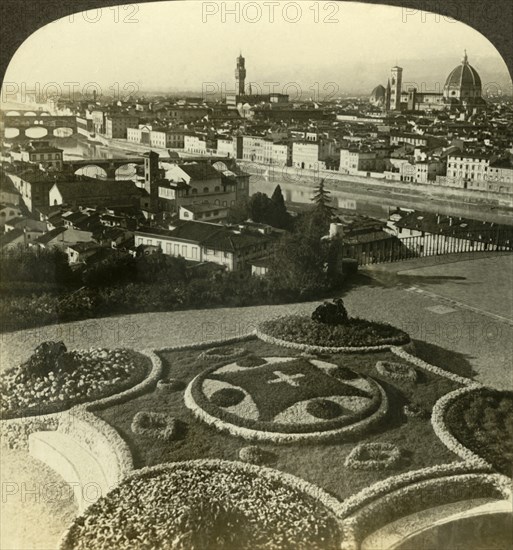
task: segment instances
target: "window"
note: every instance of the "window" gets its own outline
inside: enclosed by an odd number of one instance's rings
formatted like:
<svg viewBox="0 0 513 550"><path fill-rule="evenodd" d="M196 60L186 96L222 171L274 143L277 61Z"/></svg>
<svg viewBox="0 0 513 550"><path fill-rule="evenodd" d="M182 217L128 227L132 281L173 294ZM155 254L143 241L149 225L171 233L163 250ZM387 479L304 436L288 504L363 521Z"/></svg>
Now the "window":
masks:
<svg viewBox="0 0 513 550"><path fill-rule="evenodd" d="M209 192L209 188L208 187L204 187L203 190L204 193L208 193Z"/></svg>
<svg viewBox="0 0 513 550"><path fill-rule="evenodd" d="M184 211L183 213L183 217L187 218L189 217L189 213L188 211Z"/></svg>
<svg viewBox="0 0 513 550"><path fill-rule="evenodd" d="M166 243L166 253L170 255L172 254L172 244L170 243Z"/></svg>
<svg viewBox="0 0 513 550"><path fill-rule="evenodd" d="M184 258L187 257L187 247L186 245L182 245L182 255Z"/></svg>
<svg viewBox="0 0 513 550"><path fill-rule="evenodd" d="M174 254L175 256L179 256L179 246L178 244L174 244Z"/></svg>
<svg viewBox="0 0 513 550"><path fill-rule="evenodd" d="M197 194L198 190L197 192L197 189L193 188L192 190L192 194Z"/></svg>
<svg viewBox="0 0 513 550"><path fill-rule="evenodd" d="M220 186L215 186L215 189L213 189L217 192L220 191Z"/></svg>

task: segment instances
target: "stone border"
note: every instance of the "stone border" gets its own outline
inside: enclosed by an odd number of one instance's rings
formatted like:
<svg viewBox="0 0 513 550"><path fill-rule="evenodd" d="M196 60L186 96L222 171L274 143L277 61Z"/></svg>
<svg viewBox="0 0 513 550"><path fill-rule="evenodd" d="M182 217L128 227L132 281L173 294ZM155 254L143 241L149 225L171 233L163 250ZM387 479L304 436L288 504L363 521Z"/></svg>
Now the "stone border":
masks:
<svg viewBox="0 0 513 550"><path fill-rule="evenodd" d="M220 431L251 441L271 442L278 444L284 444L304 441L311 442L319 442L341 440L345 437L351 437L365 432L380 422L388 412L388 398L383 388L377 383L381 396L381 402L378 408L372 415L354 423L335 429L317 432L300 432L289 433L264 431L238 426L211 415L198 405L192 394L192 385L201 374L195 377L188 385L184 395L184 404L197 418Z"/></svg>
<svg viewBox="0 0 513 550"><path fill-rule="evenodd" d="M417 357L412 355L400 346L391 346L390 351L399 357L428 372L451 380L462 385L470 387L483 387L481 383L472 380L472 379L460 376L435 366L428 363Z"/></svg>
<svg viewBox="0 0 513 550"><path fill-rule="evenodd" d="M432 411L431 422L433 429L438 437L447 448L467 462L479 467L494 469L492 465L459 442L453 434L448 429L445 422L445 416L449 406L463 395L476 391L480 387L468 386L446 394L436 401Z"/></svg>
<svg viewBox="0 0 513 550"><path fill-rule="evenodd" d="M498 499L510 501L512 496L511 480L500 474L478 471L463 463L459 463L461 470L454 463L424 469L389 478L365 489L343 502L342 506L347 512L349 501L353 509L342 521L343 529L343 539L342 550L359 550L363 539L385 525L408 514L411 510L408 501L423 492L422 505L417 512L446 503L448 493L451 501L458 501L467 492L466 500L473 497L475 493L489 492L501 495ZM393 518L389 515L393 509Z"/></svg>
<svg viewBox="0 0 513 550"><path fill-rule="evenodd" d="M130 473L123 481L127 481L144 477L149 474L170 471L185 467L201 467L222 468L228 471L241 472L249 472L259 476L263 476L269 480L276 481L290 488L303 493L308 497L322 504L332 514L337 522L341 527L340 501L319 487L304 480L292 474L264 466L260 466L240 461L230 461L219 459L198 459L161 464L154 466L141 468ZM87 508L80 515L76 516L73 522L63 534L59 543L58 550L70 550L67 541L76 522L87 518Z"/></svg>
<svg viewBox="0 0 513 550"><path fill-rule="evenodd" d="M7 439L7 445L21 436L24 440L17 448L28 448L28 437L31 433L42 430L61 431L75 438L77 442L96 455L95 449L100 453L110 479L110 485L114 486L134 468L131 452L127 444L114 428L93 413L96 410L101 410L109 406L116 405L138 396L154 386L160 378L162 373L162 363L159 357L151 350L137 351L150 359L152 367L150 372L141 382L130 388L119 393L87 403L76 405L67 410L47 415L9 419L0 421L0 427L3 442ZM99 444L100 450L96 449Z"/></svg>
<svg viewBox="0 0 513 550"><path fill-rule="evenodd" d="M394 344L389 344L372 346L350 347L338 347L318 346L307 344L303 344L284 340L274 337L263 332L258 327L255 333L257 337L265 342L276 345L305 352L322 353L352 353L356 352L365 353L370 353L382 351L389 351ZM409 346L411 342L407 342L404 346Z"/></svg>

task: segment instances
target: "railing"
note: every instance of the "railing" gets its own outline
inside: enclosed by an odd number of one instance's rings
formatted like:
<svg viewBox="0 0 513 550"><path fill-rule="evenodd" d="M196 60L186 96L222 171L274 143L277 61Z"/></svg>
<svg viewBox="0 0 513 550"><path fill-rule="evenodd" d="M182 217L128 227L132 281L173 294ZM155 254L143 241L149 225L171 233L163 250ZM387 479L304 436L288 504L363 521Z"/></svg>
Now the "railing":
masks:
<svg viewBox="0 0 513 550"><path fill-rule="evenodd" d="M476 239L465 239L435 234L430 234L423 236L414 236L401 239L390 239L382 241L350 245L344 245L344 257L356 259L360 265L400 261L415 258L461 253L513 251L513 240L492 239L488 238ZM489 237L489 235L482 235L482 237Z"/></svg>

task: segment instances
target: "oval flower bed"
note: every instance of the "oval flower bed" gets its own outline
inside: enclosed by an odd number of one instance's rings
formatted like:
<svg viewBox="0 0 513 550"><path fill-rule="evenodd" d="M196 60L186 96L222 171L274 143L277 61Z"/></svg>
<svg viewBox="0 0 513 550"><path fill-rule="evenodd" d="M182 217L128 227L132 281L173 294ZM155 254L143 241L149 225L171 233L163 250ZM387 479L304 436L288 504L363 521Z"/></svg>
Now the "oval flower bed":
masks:
<svg viewBox="0 0 513 550"><path fill-rule="evenodd" d="M415 382L417 379L417 374L414 368L408 365L400 363L387 361L378 361L376 364L376 371L383 376L393 380L409 382Z"/></svg>
<svg viewBox="0 0 513 550"><path fill-rule="evenodd" d="M137 352L126 349L110 350L102 349L68 351L64 353L66 369L53 368L43 375L29 374L21 365L5 371L0 377L0 414L3 419L48 414L66 410L78 404L92 401L121 392L141 382L147 375L151 367L149 360Z"/></svg>
<svg viewBox="0 0 513 550"><path fill-rule="evenodd" d="M132 421L131 428L134 433L155 438L164 441L171 441L177 439L182 431L180 422L169 414L155 412L139 411L134 417Z"/></svg>
<svg viewBox="0 0 513 550"><path fill-rule="evenodd" d="M329 506L334 500L319 489L281 472L242 463L209 460L181 462L141 470L89 507L83 516L77 518L62 540L61 550L88 550L95 548L130 550L137 548L155 548L228 550L289 549L327 550L340 548L340 534L337 519Z"/></svg>
<svg viewBox="0 0 513 550"><path fill-rule="evenodd" d="M390 325L357 318L350 318L346 324L333 325L321 323L314 321L308 316L290 315L266 321L259 326L260 333L288 342L323 347L346 347L351 348L396 345L403 345L409 343L410 339L406 333Z"/></svg>
<svg viewBox="0 0 513 550"><path fill-rule="evenodd" d="M384 443L363 443L356 446L347 457L344 464L349 468L367 470L386 470L391 469L397 465L401 457L400 451L398 447L392 444Z"/></svg>

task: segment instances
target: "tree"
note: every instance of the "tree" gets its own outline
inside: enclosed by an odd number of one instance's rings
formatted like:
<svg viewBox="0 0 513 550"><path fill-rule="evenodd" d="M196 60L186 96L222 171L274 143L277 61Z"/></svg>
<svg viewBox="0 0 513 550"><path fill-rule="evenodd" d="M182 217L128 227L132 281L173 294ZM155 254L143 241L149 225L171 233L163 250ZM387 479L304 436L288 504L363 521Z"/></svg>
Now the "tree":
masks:
<svg viewBox="0 0 513 550"><path fill-rule="evenodd" d="M282 191L280 185L277 185L272 195L271 200L274 205L274 218L275 218L273 226L284 229L290 228L292 220L290 214L288 213Z"/></svg>
<svg viewBox="0 0 513 550"><path fill-rule="evenodd" d="M314 203L314 207L312 211L311 221L311 225L320 227L325 234L329 230L329 226L336 214L336 208L330 205L331 201L330 192L324 188L324 178L319 184L312 199Z"/></svg>
<svg viewBox="0 0 513 550"><path fill-rule="evenodd" d="M327 262L326 248L320 244L318 239L309 235L304 235L298 232L283 235L277 245L270 265L269 276L276 290L285 289L300 297L312 297L327 289L328 281L325 267Z"/></svg>

